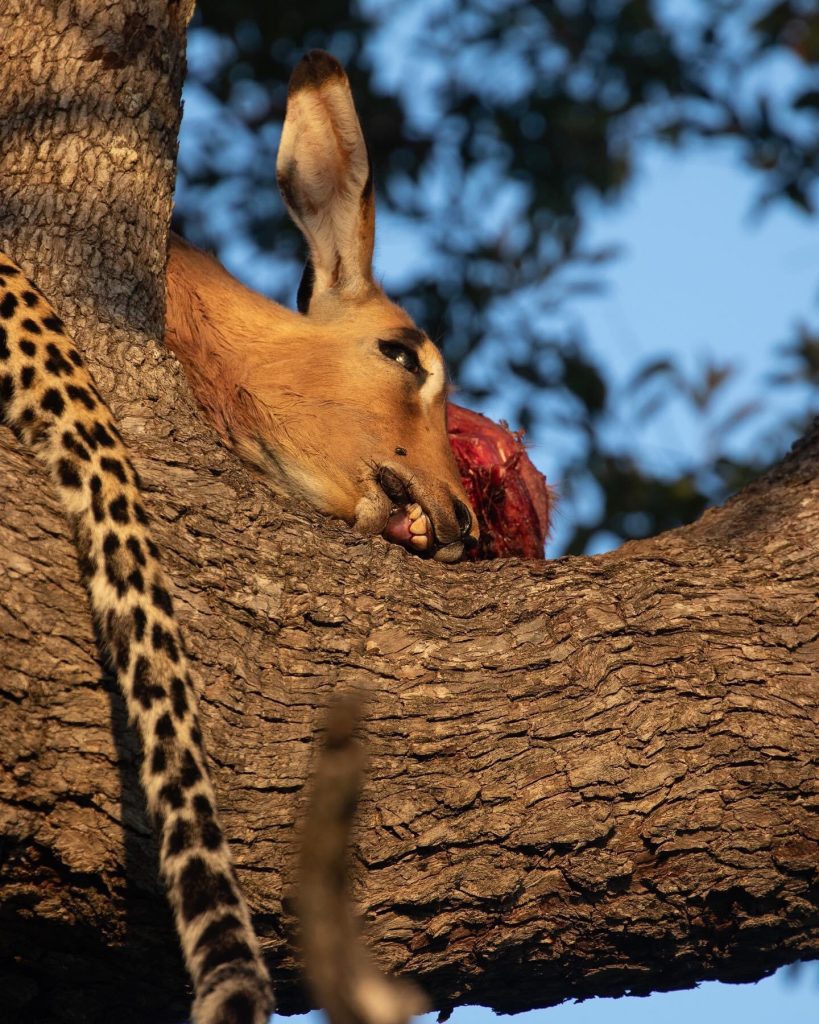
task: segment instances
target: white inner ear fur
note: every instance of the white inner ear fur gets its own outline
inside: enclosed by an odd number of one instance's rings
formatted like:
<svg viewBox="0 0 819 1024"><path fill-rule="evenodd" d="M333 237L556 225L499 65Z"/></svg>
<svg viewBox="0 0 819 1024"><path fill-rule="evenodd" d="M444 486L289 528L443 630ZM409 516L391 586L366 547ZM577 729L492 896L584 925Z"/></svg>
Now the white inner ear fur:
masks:
<svg viewBox="0 0 819 1024"><path fill-rule="evenodd" d="M347 81L332 77L317 88L305 87L290 95L278 153L277 172L287 183L287 187L299 209L287 204L292 217L307 239L312 255L316 293L334 286L355 290L369 285L371 268L362 256L362 194L369 175L369 161L363 136Z"/></svg>

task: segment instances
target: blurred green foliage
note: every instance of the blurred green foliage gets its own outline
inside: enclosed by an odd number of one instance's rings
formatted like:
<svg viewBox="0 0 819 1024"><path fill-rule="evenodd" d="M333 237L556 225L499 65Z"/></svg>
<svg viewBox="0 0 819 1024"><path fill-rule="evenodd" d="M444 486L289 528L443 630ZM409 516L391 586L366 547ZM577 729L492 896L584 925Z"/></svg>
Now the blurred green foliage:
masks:
<svg viewBox="0 0 819 1024"><path fill-rule="evenodd" d="M690 0L684 21L668 13L681 5L640 0L564 0L552 3L503 0L321 0L285 5L253 0L201 0L190 34L189 88L204 111L181 153L177 224L193 240L227 254L250 253L259 269L256 285L292 304L300 272L303 245L284 215L275 186L275 152L291 68L306 50L318 46L334 52L348 69L373 159L381 216L386 212L413 230L417 249L395 295L442 345L464 400L484 401L500 388L520 396L513 425L535 430L547 417L574 438L556 482L567 504L590 488L596 497L572 524L566 550L581 553L601 535L627 540L681 524L729 494L781 453L783 440L806 423L786 422L755 442L744 462L728 456L730 440L757 412L753 402L734 407L724 397L734 368L709 364L690 375L666 360L644 367L627 389L631 414L648 426L670 401L684 402L706 426L707 448L693 465L662 472L648 468L607 430L623 400L589 357L582 337L555 330L549 317L576 293L599 286L599 266L614 254L587 249L582 231L589 198L615 199L632 179L640 146L655 140L679 147L690 140L735 140L759 183L759 205L782 200L810 215L819 167L819 11L810 0L741 2ZM770 387L816 386L819 375L819 338L806 327L782 345L781 371ZM806 85L773 97L758 88L758 70L784 58L803 68Z"/></svg>

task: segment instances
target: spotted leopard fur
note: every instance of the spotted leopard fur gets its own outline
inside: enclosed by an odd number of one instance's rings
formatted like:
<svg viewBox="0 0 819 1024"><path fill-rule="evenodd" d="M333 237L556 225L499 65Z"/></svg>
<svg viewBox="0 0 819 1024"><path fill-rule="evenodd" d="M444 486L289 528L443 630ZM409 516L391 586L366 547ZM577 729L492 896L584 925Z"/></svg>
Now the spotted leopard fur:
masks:
<svg viewBox="0 0 819 1024"><path fill-rule="evenodd" d="M4 420L45 464L57 488L74 533L81 568L104 651L117 678L143 745L142 782L160 840L160 865L195 993L194 1024L265 1024L273 1007L269 980L219 821L203 748L195 692L166 577L151 535L137 476L110 413L80 355L48 301L13 262L0 254L0 411Z"/></svg>

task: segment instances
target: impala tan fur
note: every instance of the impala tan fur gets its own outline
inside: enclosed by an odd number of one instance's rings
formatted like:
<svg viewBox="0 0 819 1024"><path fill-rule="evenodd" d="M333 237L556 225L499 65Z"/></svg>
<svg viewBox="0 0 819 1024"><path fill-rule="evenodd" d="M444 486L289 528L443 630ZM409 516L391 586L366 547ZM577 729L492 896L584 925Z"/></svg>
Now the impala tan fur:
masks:
<svg viewBox="0 0 819 1024"><path fill-rule="evenodd" d="M289 310L244 287L210 257L174 237L169 253L166 340L184 367L197 396L223 438L282 491L301 497L366 534L377 534L442 561L457 561L479 533L449 445L446 428L447 373L440 351L401 308L390 301L372 276L375 206L370 163L346 75L336 60L322 51L312 51L293 70L277 164L277 175L284 202L309 245L309 261L299 293L299 312Z"/></svg>

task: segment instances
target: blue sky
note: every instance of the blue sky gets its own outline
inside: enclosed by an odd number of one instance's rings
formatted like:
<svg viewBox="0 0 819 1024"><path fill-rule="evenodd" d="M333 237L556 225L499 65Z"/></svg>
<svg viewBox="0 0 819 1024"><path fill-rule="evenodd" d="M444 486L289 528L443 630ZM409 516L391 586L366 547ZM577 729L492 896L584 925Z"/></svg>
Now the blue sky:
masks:
<svg viewBox="0 0 819 1024"><path fill-rule="evenodd" d="M692 373L708 359L731 364L737 371L721 400L726 410L756 400L761 409L731 435L733 453L742 457L763 433L777 438L777 427L796 404L819 411L817 396L805 388L796 393L770 387L768 378L782 363L778 350L798 322L819 324L819 233L816 222L781 202L754 214L759 181L740 165L735 147L726 144L672 149L656 146L644 152L638 178L618 204L590 209L589 240L593 245L617 244L621 253L600 273L605 286L600 296L583 296L571 302L571 314L584 329L591 351L624 397L621 420L610 425L610 435L639 448L643 462L657 472L672 472L696 460L709 445L709 422L698 421L687 403L671 403L647 430L629 415L628 385L635 372L649 361L670 355ZM558 473L552 453L561 448L547 430L532 437L532 457L549 478ZM779 432L778 447L786 448L794 438Z"/></svg>
<svg viewBox="0 0 819 1024"><path fill-rule="evenodd" d="M484 1009L467 1008L454 1012L451 1024L503 1024L508 1021L518 1024L643 1024L713 1024L740 1021L744 1024L780 1024L784 1021L805 1024L819 1017L819 973L804 969L795 975L782 972L771 978L749 985L729 985L712 982L703 984L696 989L674 993L658 993L646 998L596 999L574 1004L570 1003L547 1010L520 1014L513 1017L499 1017ZM434 1024L435 1018L433 1014L421 1019L426 1024Z"/></svg>
<svg viewBox="0 0 819 1024"><path fill-rule="evenodd" d="M737 388L749 397L769 391L769 402L785 402L784 394L765 388L764 379L777 365L776 350L799 320L819 321L819 234L816 222L781 202L756 215L752 213L759 182L739 166L734 147L728 144L677 151L656 147L643 155L643 170L623 201L615 207L597 209L592 217L592 242L621 244L621 254L604 274L609 286L602 296L574 304L585 325L593 353L622 386L639 364L671 352L691 370L708 356L733 363L741 370ZM701 441L693 424L670 417L659 453L689 449ZM649 444L645 456L653 458Z"/></svg>

